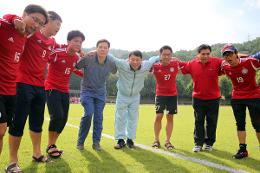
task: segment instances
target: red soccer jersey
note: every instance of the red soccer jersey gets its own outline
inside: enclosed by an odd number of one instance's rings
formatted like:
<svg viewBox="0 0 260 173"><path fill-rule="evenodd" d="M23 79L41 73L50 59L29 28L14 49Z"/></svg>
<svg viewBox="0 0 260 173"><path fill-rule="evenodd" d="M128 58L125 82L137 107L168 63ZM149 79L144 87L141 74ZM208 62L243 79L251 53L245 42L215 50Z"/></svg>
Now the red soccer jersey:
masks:
<svg viewBox="0 0 260 173"><path fill-rule="evenodd" d="M222 59L214 57L210 57L207 63L206 64L202 64L200 60L198 58L188 61L186 65L182 68L182 73L185 74L190 74L192 78L193 82L193 91L192 96L199 99L206 100L210 100L220 98L220 90L218 84L218 77L220 74Z"/></svg>
<svg viewBox="0 0 260 173"><path fill-rule="evenodd" d="M51 56L48 72L45 82L45 90L47 90L54 89L62 92L69 93L69 84L72 71L73 72L78 75L82 77L83 76L83 72L76 69L75 65L79 58L79 56L75 54L76 55L72 56L68 55L66 48L61 48L59 49L55 49L56 53Z"/></svg>
<svg viewBox="0 0 260 173"><path fill-rule="evenodd" d="M50 54L52 53L54 49L57 45L54 38L47 38L39 31L40 32L36 32L33 36L29 38L25 46L24 52L22 56L20 67L18 73L17 82L25 83L30 85L39 86L44 86L44 81L46 66L49 59Z"/></svg>
<svg viewBox="0 0 260 173"><path fill-rule="evenodd" d="M240 61L239 65L234 67L230 66L226 61L222 65L222 71L231 79L233 86L232 95L232 99L245 99L256 98L260 98L260 89L257 85L256 80L256 71L260 66L260 62L258 59L252 58L248 57L250 58L241 58Z"/></svg>
<svg viewBox="0 0 260 173"><path fill-rule="evenodd" d="M0 19L0 39L1 37L0 44L0 75L1 73L0 82L0 95L16 95L16 78L18 66L18 64L20 60L20 56L23 52L25 43L27 39L26 36L25 36L21 34L14 28L13 24L4 19Z"/></svg>
<svg viewBox="0 0 260 173"><path fill-rule="evenodd" d="M159 62L154 64L152 68L152 71L155 77L156 81L156 96L176 96L178 95L176 85L176 76L178 72L179 68L179 65L180 61L176 61L171 60L169 65L165 66L164 66Z"/></svg>

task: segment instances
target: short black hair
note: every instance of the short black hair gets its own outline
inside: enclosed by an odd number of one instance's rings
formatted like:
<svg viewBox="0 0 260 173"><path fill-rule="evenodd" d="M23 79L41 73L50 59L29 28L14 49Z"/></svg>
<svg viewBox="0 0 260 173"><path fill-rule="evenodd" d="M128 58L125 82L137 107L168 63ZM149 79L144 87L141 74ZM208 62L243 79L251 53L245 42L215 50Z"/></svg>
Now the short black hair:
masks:
<svg viewBox="0 0 260 173"><path fill-rule="evenodd" d="M60 16L60 14L59 16L56 12L52 11L48 11L48 18L49 20L53 20L53 21L57 20L61 22L62 22L62 20Z"/></svg>
<svg viewBox="0 0 260 173"><path fill-rule="evenodd" d="M46 10L42 7L38 5L33 4L29 4L31 5L26 6L24 10L24 12L28 13L26 14L38 13L42 14L45 18L46 19L44 24L47 24L48 22L48 15Z"/></svg>
<svg viewBox="0 0 260 173"><path fill-rule="evenodd" d="M160 55L163 51L163 50L167 50L166 49L171 51L171 53L173 53L172 48L170 46L166 45L162 46L164 47L161 47L159 51L160 51Z"/></svg>
<svg viewBox="0 0 260 173"><path fill-rule="evenodd" d="M105 39L100 39L102 40L98 40L96 44L96 46L97 48L99 44L104 42L108 44L108 48L110 48L110 42L109 41Z"/></svg>
<svg viewBox="0 0 260 173"><path fill-rule="evenodd" d="M132 56L133 55L141 58L142 60L142 55L141 51L137 50L130 52L128 57Z"/></svg>
<svg viewBox="0 0 260 173"><path fill-rule="evenodd" d="M83 42L85 39L85 37L83 33L77 30L73 30L69 32L67 36L67 41L71 41L73 38L77 37L81 37Z"/></svg>
<svg viewBox="0 0 260 173"><path fill-rule="evenodd" d="M208 49L210 50L210 53L212 49L210 48L212 47L206 44L203 44L199 46L197 50L198 54L199 52L200 54L201 50Z"/></svg>

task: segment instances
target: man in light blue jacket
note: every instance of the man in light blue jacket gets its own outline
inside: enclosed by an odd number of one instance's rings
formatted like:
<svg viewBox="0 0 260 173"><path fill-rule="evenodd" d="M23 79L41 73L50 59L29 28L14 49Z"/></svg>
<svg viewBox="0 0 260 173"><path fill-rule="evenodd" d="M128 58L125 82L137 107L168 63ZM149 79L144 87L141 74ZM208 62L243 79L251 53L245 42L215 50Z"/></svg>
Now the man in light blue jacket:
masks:
<svg viewBox="0 0 260 173"><path fill-rule="evenodd" d="M142 61L142 54L139 50L130 52L128 60L124 60L113 57L118 71L119 78L117 82L117 87L118 91L116 101L115 127L115 139L118 140L117 144L114 149L119 149L123 148L126 144L124 140L127 138L127 146L130 148L134 148L134 143L133 141L136 137L136 132L139 110L140 96L140 92L144 85L144 81L145 77L148 73L154 63L159 60L159 56L153 57L146 61Z"/></svg>

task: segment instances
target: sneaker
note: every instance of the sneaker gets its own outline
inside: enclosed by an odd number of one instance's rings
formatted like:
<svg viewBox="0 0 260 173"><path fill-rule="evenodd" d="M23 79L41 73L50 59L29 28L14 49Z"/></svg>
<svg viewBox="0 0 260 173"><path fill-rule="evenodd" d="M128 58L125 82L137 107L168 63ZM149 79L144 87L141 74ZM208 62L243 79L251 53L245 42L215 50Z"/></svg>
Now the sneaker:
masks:
<svg viewBox="0 0 260 173"><path fill-rule="evenodd" d="M124 145L126 145L124 140L123 139L119 139L117 143L114 147L116 149L120 149L124 147L126 146Z"/></svg>
<svg viewBox="0 0 260 173"><path fill-rule="evenodd" d="M134 148L134 146L135 148L134 143L132 139L127 139L127 146L130 148Z"/></svg>
<svg viewBox="0 0 260 173"><path fill-rule="evenodd" d="M84 150L84 145L77 145L76 149L77 148L79 150Z"/></svg>
<svg viewBox="0 0 260 173"><path fill-rule="evenodd" d="M238 159L242 159L243 158L248 157L248 151L247 150L243 151L239 150L238 151L234 156L233 154L233 158Z"/></svg>
<svg viewBox="0 0 260 173"><path fill-rule="evenodd" d="M196 145L195 145L193 149L193 152L198 152L202 151L202 146Z"/></svg>
<svg viewBox="0 0 260 173"><path fill-rule="evenodd" d="M213 147L211 145L207 145L207 143L204 148L205 151L209 151L209 152L213 150Z"/></svg>
<svg viewBox="0 0 260 173"><path fill-rule="evenodd" d="M102 149L99 143L93 143L92 146L93 149L97 151L101 151Z"/></svg>

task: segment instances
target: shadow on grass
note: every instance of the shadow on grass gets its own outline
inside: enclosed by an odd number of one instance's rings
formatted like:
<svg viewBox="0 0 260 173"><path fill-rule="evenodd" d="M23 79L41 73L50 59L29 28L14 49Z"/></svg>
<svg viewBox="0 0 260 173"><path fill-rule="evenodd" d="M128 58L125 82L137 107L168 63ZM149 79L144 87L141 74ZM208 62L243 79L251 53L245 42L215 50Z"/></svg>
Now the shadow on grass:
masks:
<svg viewBox="0 0 260 173"><path fill-rule="evenodd" d="M44 173L71 173L71 169L68 163L61 157L62 158L55 159L51 159L50 162L46 163L46 172Z"/></svg>
<svg viewBox="0 0 260 173"><path fill-rule="evenodd" d="M88 172L92 172L90 173L96 172L100 173L109 172L126 173L130 172L124 167L126 166L123 165L112 157L109 153L104 150L100 151L102 152L97 152L97 153L100 158L99 158L93 154L93 153L86 150L82 151L81 150L81 154L89 163L88 168Z"/></svg>
<svg viewBox="0 0 260 173"><path fill-rule="evenodd" d="M61 173L65 172L67 173L71 173L71 170L67 163L61 158L58 159L51 159L49 162L45 163L39 163L32 161L30 165L23 169L22 167L22 171L25 173L38 173L36 172L43 173L42 166L45 166L45 173Z"/></svg>
<svg viewBox="0 0 260 173"><path fill-rule="evenodd" d="M39 164L46 164L44 163L38 163L31 161L30 165L26 167L25 168L21 167L22 171L26 173L36 173L38 169Z"/></svg>
<svg viewBox="0 0 260 173"><path fill-rule="evenodd" d="M222 158L226 158L224 159L229 160L239 165L243 165L250 168L256 170L254 171L259 171L260 169L260 167L259 160L257 160L253 158L250 157L250 150L249 153L249 157L239 160L232 158L232 157L235 153L236 152L234 149L234 153L230 153L228 152L215 149L212 154L211 152L210 154L211 154L218 157Z"/></svg>
<svg viewBox="0 0 260 173"><path fill-rule="evenodd" d="M256 171L257 173L257 170L260 170L260 167L259 160L255 160L254 158L250 158L250 157L240 160L238 160L231 157L236 153L231 153L226 151L216 150L218 149L213 149L213 151L209 152L204 151L197 153L189 152L181 149L177 149L176 152L177 153L182 154L189 157L195 157L193 158L201 159L226 166L236 169L242 169L244 168L239 168L240 166L238 165L243 165ZM234 164L231 165L230 163L224 161L232 161ZM215 170L217 169L213 168L211 169ZM209 166L208 168L210 168Z"/></svg>
<svg viewBox="0 0 260 173"><path fill-rule="evenodd" d="M142 164L147 171L151 173L155 173L162 172L167 173L178 172L185 173L189 173L190 171L180 165L174 164L164 157L159 154L136 147L135 149L130 149L126 148L122 150L123 152L127 154L133 158L138 162Z"/></svg>

